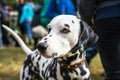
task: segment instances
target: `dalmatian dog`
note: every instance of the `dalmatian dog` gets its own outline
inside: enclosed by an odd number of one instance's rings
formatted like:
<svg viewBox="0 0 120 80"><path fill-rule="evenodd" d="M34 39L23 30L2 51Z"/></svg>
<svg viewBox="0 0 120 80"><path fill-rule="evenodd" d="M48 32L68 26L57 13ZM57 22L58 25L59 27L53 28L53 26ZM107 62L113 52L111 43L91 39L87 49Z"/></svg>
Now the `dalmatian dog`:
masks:
<svg viewBox="0 0 120 80"><path fill-rule="evenodd" d="M14 33L11 29L4 25L3 26L6 30L12 33L12 34L16 39L19 43L22 48L27 55L27 57L21 69L20 76L20 80L61 80L91 80L90 76L90 72L86 61L85 58L85 52L86 48L97 42L98 37L90 27L84 22L80 19L79 20L76 16L70 15L60 15L56 17L52 19L52 20L48 25L48 33L37 45L37 49L33 51L30 50L24 43L19 36Z"/></svg>

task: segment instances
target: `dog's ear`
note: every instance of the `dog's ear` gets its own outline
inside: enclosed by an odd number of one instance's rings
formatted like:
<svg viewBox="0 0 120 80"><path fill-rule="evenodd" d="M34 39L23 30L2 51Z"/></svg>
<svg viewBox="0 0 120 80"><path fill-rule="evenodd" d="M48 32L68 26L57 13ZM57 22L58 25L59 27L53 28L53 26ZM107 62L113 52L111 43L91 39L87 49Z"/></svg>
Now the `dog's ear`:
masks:
<svg viewBox="0 0 120 80"><path fill-rule="evenodd" d="M87 48L96 43L98 39L98 38L97 34L91 29L93 28L90 28L90 26L84 22L82 21L80 21L81 32L79 38L79 45L78 43L79 47L79 50L82 52Z"/></svg>

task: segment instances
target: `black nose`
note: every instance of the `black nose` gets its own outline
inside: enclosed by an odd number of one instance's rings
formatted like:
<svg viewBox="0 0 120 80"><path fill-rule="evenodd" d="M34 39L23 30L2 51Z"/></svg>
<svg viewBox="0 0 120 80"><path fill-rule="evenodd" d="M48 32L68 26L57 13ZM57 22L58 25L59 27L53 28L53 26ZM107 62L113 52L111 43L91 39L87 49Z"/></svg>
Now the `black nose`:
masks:
<svg viewBox="0 0 120 80"><path fill-rule="evenodd" d="M37 45L37 49L43 54L44 54L48 46L46 43L38 43Z"/></svg>

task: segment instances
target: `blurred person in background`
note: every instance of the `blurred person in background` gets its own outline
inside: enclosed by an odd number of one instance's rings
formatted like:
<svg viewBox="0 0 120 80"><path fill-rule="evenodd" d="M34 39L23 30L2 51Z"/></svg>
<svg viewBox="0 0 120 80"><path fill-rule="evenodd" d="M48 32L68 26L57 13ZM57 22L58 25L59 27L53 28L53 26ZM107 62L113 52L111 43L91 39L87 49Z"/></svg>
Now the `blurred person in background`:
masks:
<svg viewBox="0 0 120 80"><path fill-rule="evenodd" d="M25 27L24 23L20 23L20 18L22 14L23 8L25 3L24 0L16 0L16 1L13 6L14 9L18 11L18 27L20 28L21 36L21 37L26 44L26 39L25 41L26 36Z"/></svg>
<svg viewBox="0 0 120 80"><path fill-rule="evenodd" d="M35 5L34 10L34 16L32 22L32 27L40 25L40 15L39 15L41 12L43 5L43 0L39 0Z"/></svg>
<svg viewBox="0 0 120 80"><path fill-rule="evenodd" d="M43 0L43 3L41 11L39 15L40 15L39 19L40 17L40 24L46 29L47 24L49 23L51 19L50 18L46 16L47 9L49 9L49 5L51 0ZM50 12L49 14L51 14Z"/></svg>
<svg viewBox="0 0 120 80"><path fill-rule="evenodd" d="M9 21L10 15L11 7L8 5L7 0L3 0L0 5L1 5L0 8L0 9L2 16L2 24L9 26ZM8 32L2 28L2 32L3 36L2 37L3 41L3 45L6 46L10 45L9 44L8 37Z"/></svg>
<svg viewBox="0 0 120 80"><path fill-rule="evenodd" d="M50 22L52 18L58 15L63 14L67 14L76 15L75 7L74 6L71 0L44 0L42 12L41 10L40 18L42 20L40 20L42 25L46 28L46 25Z"/></svg>
<svg viewBox="0 0 120 80"><path fill-rule="evenodd" d="M61 14L76 15L76 12L75 7L72 1L73 0L60 0L59 2L58 9L58 13Z"/></svg>
<svg viewBox="0 0 120 80"><path fill-rule="evenodd" d="M64 14L75 15L76 15L75 7L74 6L71 0L51 0L48 8L45 15L50 18L52 19L54 17L58 15Z"/></svg>
<svg viewBox="0 0 120 80"><path fill-rule="evenodd" d="M32 22L32 35L34 43L33 51L35 48L36 50L36 46L37 44L39 39L43 38L46 34L47 36L47 32L45 28L41 25L40 20L40 15L39 15L41 12L43 5L43 1L45 0L39 0L35 5L34 12L35 12Z"/></svg>
<svg viewBox="0 0 120 80"><path fill-rule="evenodd" d="M20 24L24 24L25 28L25 31L28 37L29 42L28 43L28 44L32 44L32 29L31 24L32 26L32 21L34 14L34 9L35 7L33 2L31 1L33 0L25 0L25 3L23 7L22 13L20 17L20 22L19 20Z"/></svg>
<svg viewBox="0 0 120 80"><path fill-rule="evenodd" d="M99 51L101 60L102 62L102 64L106 74L106 79L104 80L120 80L120 0L80 0L80 4L79 6L80 10L80 14L83 20L89 24L91 26L95 26L96 32L97 33L99 37L97 47ZM92 20L93 18L94 22L93 24Z"/></svg>

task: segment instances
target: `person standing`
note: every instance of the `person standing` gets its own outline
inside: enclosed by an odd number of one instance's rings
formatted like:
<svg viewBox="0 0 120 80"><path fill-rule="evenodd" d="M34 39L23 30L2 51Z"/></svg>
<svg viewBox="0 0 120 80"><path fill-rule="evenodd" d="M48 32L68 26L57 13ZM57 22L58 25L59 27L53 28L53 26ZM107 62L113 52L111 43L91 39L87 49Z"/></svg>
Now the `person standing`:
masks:
<svg viewBox="0 0 120 80"><path fill-rule="evenodd" d="M28 45L29 44L32 44L32 29L31 24L32 26L32 21L34 14L34 5L32 1L33 0L26 0L26 3L24 5L20 19L20 24L24 24L25 28L25 31L28 37L29 41Z"/></svg>
<svg viewBox="0 0 120 80"><path fill-rule="evenodd" d="M11 8L8 4L7 0L2 0L2 2L0 4L0 9L2 16L2 24L9 26L9 21ZM5 29L1 27L2 31L2 40L3 38L2 42L3 40L3 45L5 46L9 46L8 33Z"/></svg>
<svg viewBox="0 0 120 80"><path fill-rule="evenodd" d="M97 33L99 37L97 45L100 55L100 56L102 63L104 69L106 73L106 80L120 80L120 0L80 0L80 6L79 4L81 18L91 26L95 26L96 30L96 34Z"/></svg>
<svg viewBox="0 0 120 80"><path fill-rule="evenodd" d="M13 6L14 9L18 11L18 25L20 29L21 33L21 37L26 44L26 39L25 41L26 36L24 23L20 23L20 18L22 14L23 6L24 8L24 2L25 4L24 0L16 0L16 1Z"/></svg>
<svg viewBox="0 0 120 80"><path fill-rule="evenodd" d="M44 0L43 4L43 8L41 12L41 18L40 16L41 20L40 19L41 23L42 25L43 23L43 25L46 29L46 25L50 22L53 17L63 14L76 15L75 7L74 6L71 0Z"/></svg>

